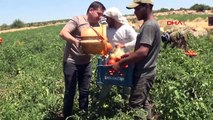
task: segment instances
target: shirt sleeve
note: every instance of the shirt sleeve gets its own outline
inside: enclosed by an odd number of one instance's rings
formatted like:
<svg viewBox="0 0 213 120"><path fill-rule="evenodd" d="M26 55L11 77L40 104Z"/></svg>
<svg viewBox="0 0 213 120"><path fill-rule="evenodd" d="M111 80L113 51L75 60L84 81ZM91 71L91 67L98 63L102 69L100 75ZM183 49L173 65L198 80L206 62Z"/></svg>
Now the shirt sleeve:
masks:
<svg viewBox="0 0 213 120"><path fill-rule="evenodd" d="M127 35L128 33L128 37L130 42L128 42L124 44L126 48L131 49L135 47L136 40L137 36L137 32L131 27L129 27L128 31Z"/></svg>
<svg viewBox="0 0 213 120"><path fill-rule="evenodd" d="M144 28L143 26L141 36L140 43L149 44L147 45L152 45L152 44L154 40L155 33L154 26L150 24L146 24L148 25L144 25Z"/></svg>
<svg viewBox="0 0 213 120"><path fill-rule="evenodd" d="M78 25L77 22L78 24L77 20L78 22L78 18L77 17L73 17L73 19L72 17L70 21L69 19L69 22L63 27L67 29L68 29L70 33L76 29Z"/></svg>

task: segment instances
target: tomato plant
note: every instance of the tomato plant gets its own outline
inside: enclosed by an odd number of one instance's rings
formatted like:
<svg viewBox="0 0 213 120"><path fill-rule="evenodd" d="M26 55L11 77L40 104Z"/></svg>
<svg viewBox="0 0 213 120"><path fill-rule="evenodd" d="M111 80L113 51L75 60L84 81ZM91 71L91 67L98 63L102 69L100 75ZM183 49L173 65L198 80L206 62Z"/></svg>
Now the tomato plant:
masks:
<svg viewBox="0 0 213 120"><path fill-rule="evenodd" d="M31 120L44 119L48 120L57 119L62 109L64 86L62 67L63 50L65 42L58 35L63 26L60 25L56 26L52 26L31 30L30 30L0 34L4 39L4 43L0 47L0 120L22 119ZM213 96L213 84L212 80L213 76L213 55L213 42L212 35L199 38L192 37L189 39L190 49L195 50L198 56L193 57L186 56L182 50L173 48L161 49L158 61L157 76L150 97L152 98L154 107L154 112L159 115L159 119L164 120L178 119L185 120L189 120L193 119L198 120L204 119L209 120L213 118L213 104L212 100ZM113 86L105 101L100 101L98 98L101 86L96 85L96 74L97 56L94 56L92 60L92 70L93 76L90 87L90 103L89 110L87 114L78 111L78 97L75 98L74 110L76 119L86 119L91 120L98 119L107 120L131 120L133 115L140 114L136 111L128 110L128 98L123 100L121 93L121 88ZM144 117L146 112L139 113Z"/></svg>

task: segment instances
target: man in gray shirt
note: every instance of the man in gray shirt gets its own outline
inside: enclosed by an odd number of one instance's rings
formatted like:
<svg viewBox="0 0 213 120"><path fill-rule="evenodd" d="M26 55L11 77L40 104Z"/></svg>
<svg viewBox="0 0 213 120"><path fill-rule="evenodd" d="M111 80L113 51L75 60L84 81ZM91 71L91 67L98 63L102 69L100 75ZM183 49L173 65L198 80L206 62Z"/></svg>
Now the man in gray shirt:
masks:
<svg viewBox="0 0 213 120"><path fill-rule="evenodd" d="M135 51L131 53L125 54L121 60L113 65L114 70L118 70L123 66L127 64L134 63L135 67L133 72L133 85L131 89L129 104L131 108L135 109L139 109L143 108L143 109L147 110L148 114L147 119L152 119L151 110L151 106L148 99L149 93L156 75L156 68L157 62L156 64L158 54L160 50L160 43L161 39L160 34L160 28L158 24L154 19L152 12L153 3L152 0L133 0L133 3L129 4L126 9L133 9L135 10L135 14L138 20L143 20L144 22L141 27L140 30L139 34L137 37L135 48Z"/></svg>
<svg viewBox="0 0 213 120"><path fill-rule="evenodd" d="M97 1L93 1L90 5L87 11L87 14L85 15L78 16L72 17L70 21L66 24L62 30L61 29L60 35L65 41L66 39L66 44L64 52L63 66L63 70L65 82L65 90L64 99L63 114L65 119L69 116L73 115L73 108L74 98L76 90L76 86L78 83L79 95L79 109L87 111L88 105L89 83L90 85L91 76L92 72L91 71L91 55L81 53L81 49L79 48L79 44L80 40L78 38L81 34L82 31L83 33L84 28L89 28L90 26L94 27L95 26L99 26L99 21L102 16L105 9L104 5Z"/></svg>

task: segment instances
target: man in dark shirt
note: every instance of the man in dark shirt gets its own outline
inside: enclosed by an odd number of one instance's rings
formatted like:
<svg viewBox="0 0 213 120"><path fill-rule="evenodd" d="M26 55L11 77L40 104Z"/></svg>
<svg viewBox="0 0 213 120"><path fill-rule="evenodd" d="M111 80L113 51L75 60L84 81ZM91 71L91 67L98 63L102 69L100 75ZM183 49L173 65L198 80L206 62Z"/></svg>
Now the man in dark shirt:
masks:
<svg viewBox="0 0 213 120"><path fill-rule="evenodd" d="M139 36L138 34L135 47L135 51L131 53L125 54L121 60L113 65L114 70L119 70L121 67L126 65L127 64L134 63L135 67L133 72L133 85L131 89L130 97L129 102L130 107L134 109L139 109L143 108L143 109L147 110L148 114L147 118L148 120L152 118L151 112L151 108L148 97L149 96L149 92L153 84L156 74L157 57L160 49L161 36L160 35L160 28L153 15L152 12L153 3L152 0L133 0L133 3L129 4L126 9L133 9L135 10L135 14L138 20L142 20L144 21L140 29Z"/></svg>

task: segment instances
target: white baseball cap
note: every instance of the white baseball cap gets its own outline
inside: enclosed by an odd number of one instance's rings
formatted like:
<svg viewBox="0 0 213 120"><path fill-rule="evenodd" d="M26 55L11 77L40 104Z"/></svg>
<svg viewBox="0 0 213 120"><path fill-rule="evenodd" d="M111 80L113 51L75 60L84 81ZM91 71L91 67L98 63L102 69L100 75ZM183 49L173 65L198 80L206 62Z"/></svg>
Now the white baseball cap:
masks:
<svg viewBox="0 0 213 120"><path fill-rule="evenodd" d="M119 10L119 9L115 7L112 7L108 9L104 12L104 15L111 18L120 23L124 24L128 22L127 20L122 14Z"/></svg>

